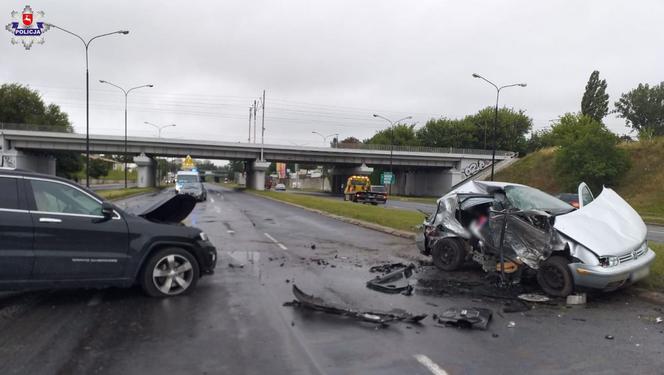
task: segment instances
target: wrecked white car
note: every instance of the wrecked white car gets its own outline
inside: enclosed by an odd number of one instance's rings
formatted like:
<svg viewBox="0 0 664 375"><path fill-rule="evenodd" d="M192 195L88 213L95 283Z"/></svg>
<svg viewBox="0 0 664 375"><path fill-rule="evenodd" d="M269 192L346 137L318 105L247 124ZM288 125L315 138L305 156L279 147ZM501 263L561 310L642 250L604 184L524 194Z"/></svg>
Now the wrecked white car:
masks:
<svg viewBox="0 0 664 375"><path fill-rule="evenodd" d="M596 199L585 183L579 186L579 209L535 188L511 183L470 181L442 197L438 201L437 211L427 218L417 239L418 248L424 255L431 255L436 266L445 271L454 271L469 259L479 263L485 271L497 275L502 283L518 283L525 273L535 273L539 284L546 293L555 296L567 296L576 289L585 288L613 290L632 283L647 276L655 255L646 242L647 228L635 210L610 188L605 188Z"/></svg>

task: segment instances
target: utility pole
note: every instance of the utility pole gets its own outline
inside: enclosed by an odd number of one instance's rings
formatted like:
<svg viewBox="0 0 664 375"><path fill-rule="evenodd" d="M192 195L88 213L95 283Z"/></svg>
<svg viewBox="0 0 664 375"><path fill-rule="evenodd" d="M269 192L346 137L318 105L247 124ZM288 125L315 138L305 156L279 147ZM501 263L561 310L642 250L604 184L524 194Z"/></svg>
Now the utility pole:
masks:
<svg viewBox="0 0 664 375"><path fill-rule="evenodd" d="M252 142L251 141L251 130L252 114L253 108L251 107L249 107L249 128L248 139L248 143Z"/></svg>
<svg viewBox="0 0 664 375"><path fill-rule="evenodd" d="M257 102L255 99L253 105L254 123L254 143L256 143L256 126L257 108Z"/></svg>
<svg viewBox="0 0 664 375"><path fill-rule="evenodd" d="M261 161L265 160L264 159L264 149L263 151L264 145L264 136L265 130L264 123L265 115L264 117L265 111L265 90L263 90L262 103L262 127L261 146Z"/></svg>

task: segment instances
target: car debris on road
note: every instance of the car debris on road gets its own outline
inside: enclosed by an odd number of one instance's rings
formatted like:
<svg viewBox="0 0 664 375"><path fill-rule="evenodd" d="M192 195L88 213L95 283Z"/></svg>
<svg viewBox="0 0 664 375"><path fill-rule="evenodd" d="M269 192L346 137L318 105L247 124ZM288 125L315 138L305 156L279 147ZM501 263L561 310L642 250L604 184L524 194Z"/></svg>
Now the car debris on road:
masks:
<svg viewBox="0 0 664 375"><path fill-rule="evenodd" d="M409 279L413 274L415 267L413 263L396 269L382 276L378 276L366 283L366 286L371 289L382 292L394 294L399 293L407 295L411 295L414 287L409 283Z"/></svg>
<svg viewBox="0 0 664 375"><path fill-rule="evenodd" d="M452 326L461 328L486 330L490 321L491 321L493 313L490 309L484 308L470 307L472 308L449 308L439 315L434 316L435 321L446 326Z"/></svg>
<svg viewBox="0 0 664 375"><path fill-rule="evenodd" d="M398 321L402 322L417 323L426 318L427 314L419 314L415 315L402 310L395 310L387 312L379 311L371 311L357 310L349 307L336 305L325 301L323 299L305 293L293 283L292 290L296 300L285 302L284 306L300 307L331 314L350 317L361 321L378 324L384 326L388 323Z"/></svg>

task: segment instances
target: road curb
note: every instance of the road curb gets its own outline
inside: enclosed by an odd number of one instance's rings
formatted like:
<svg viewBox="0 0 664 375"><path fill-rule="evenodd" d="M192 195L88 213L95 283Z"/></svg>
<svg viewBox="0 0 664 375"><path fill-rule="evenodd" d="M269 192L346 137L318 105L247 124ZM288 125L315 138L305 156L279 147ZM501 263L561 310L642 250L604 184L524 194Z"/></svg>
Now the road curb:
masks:
<svg viewBox="0 0 664 375"><path fill-rule="evenodd" d="M664 305L664 293L652 291L641 288L634 288L637 297L641 299L651 303L660 305Z"/></svg>
<svg viewBox="0 0 664 375"><path fill-rule="evenodd" d="M249 191L245 191L255 196L267 199L303 209L307 211L312 212L328 217L344 222L388 234L407 239L415 239L415 235L414 233L387 227L377 224L333 214L320 210L311 208L297 204L258 194L253 193Z"/></svg>

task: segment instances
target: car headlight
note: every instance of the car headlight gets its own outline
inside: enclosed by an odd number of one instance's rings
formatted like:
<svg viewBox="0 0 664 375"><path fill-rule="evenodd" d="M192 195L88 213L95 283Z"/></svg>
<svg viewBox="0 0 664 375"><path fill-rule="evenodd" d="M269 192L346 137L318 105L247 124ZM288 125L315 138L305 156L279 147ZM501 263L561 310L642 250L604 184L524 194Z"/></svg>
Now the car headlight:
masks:
<svg viewBox="0 0 664 375"><path fill-rule="evenodd" d="M206 233L202 232L199 233L199 238L203 241L209 241L209 238Z"/></svg>
<svg viewBox="0 0 664 375"><path fill-rule="evenodd" d="M620 263L618 257L614 256L604 256L599 258L600 264L603 267L611 267L616 266Z"/></svg>

